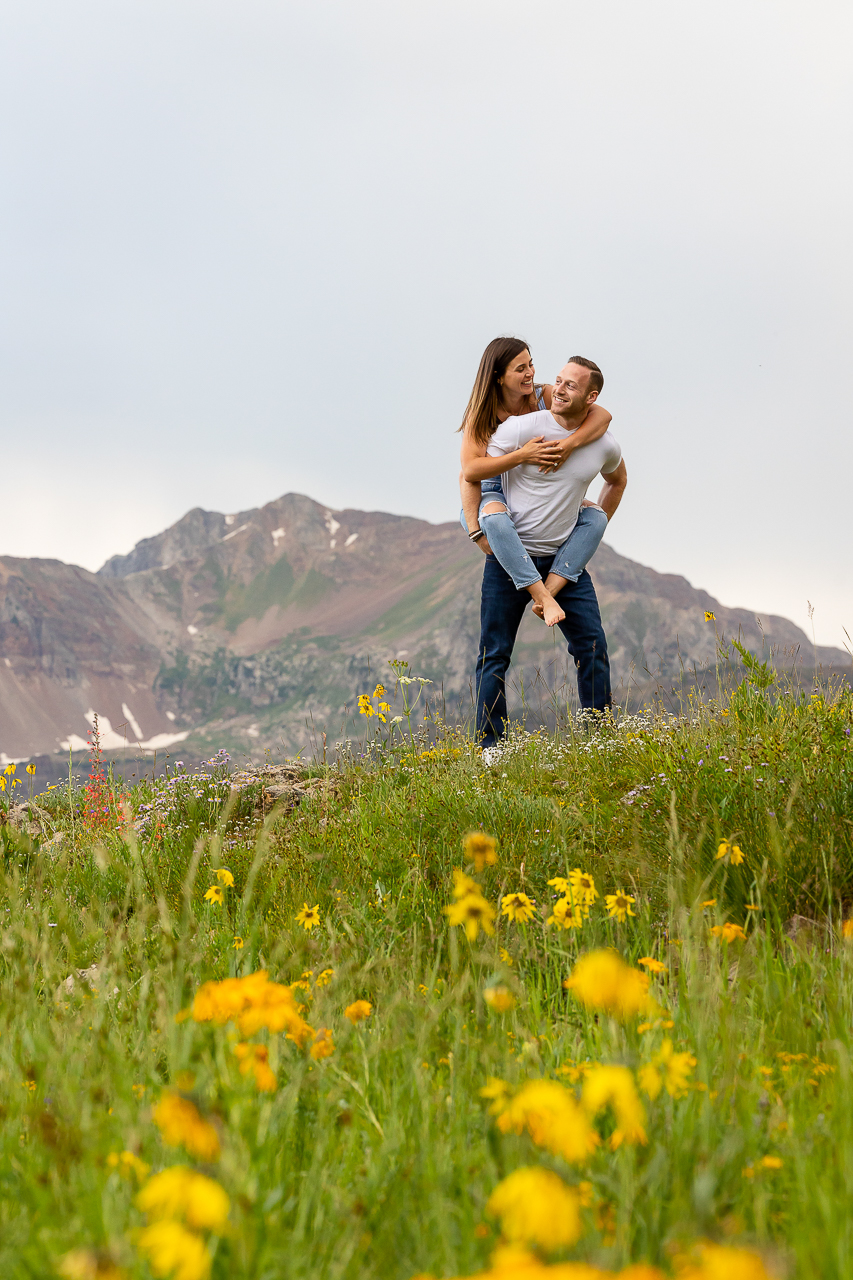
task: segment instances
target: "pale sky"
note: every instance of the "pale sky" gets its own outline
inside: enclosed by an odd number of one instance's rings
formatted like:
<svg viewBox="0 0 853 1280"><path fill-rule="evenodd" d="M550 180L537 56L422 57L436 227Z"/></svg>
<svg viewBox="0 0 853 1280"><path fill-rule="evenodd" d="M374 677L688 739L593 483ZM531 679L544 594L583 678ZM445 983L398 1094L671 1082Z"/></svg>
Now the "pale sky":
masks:
<svg viewBox="0 0 853 1280"><path fill-rule="evenodd" d="M232 512L296 490L334 507L382 509L438 521L457 517L458 425L484 344L504 331L528 338L540 377L550 380L571 353L596 359L630 476L627 494L608 536L616 551L709 590L726 604L785 614L807 628L810 600L819 642L842 645L853 624L850 542L853 155L852 10L847 0L643 0L432 0L312 0L312 4L241 0L0 0L0 414L0 554L56 557L93 568L198 506Z"/></svg>

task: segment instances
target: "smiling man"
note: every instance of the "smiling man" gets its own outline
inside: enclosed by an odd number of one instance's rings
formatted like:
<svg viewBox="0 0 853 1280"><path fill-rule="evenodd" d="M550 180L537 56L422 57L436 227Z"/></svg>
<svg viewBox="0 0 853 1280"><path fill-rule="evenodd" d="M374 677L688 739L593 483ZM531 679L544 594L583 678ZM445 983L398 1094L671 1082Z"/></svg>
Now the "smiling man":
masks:
<svg viewBox="0 0 853 1280"><path fill-rule="evenodd" d="M597 505L612 519L628 481L617 440L607 431L600 439L567 453L569 459L544 472L534 464L521 464L503 475L503 490L520 540L566 616L559 624L577 668L580 707L604 712L611 704L610 675L606 641L593 582L585 569L572 581L549 574L554 555L573 529L590 483L600 472L604 481ZM494 556L486 557L481 598L481 634L477 668L477 728L485 753L506 731L507 710L505 680L518 628L531 595L517 588ZM583 423L603 386L603 375L594 361L573 356L557 376L552 395L552 409L508 418L493 434L486 453L501 457L539 436L562 444Z"/></svg>

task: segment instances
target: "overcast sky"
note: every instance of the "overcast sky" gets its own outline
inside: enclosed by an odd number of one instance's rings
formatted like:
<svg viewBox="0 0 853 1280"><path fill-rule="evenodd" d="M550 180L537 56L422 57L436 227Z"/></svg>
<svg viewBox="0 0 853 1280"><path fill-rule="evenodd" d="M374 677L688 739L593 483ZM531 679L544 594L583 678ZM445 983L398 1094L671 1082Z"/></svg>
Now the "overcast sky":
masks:
<svg viewBox="0 0 853 1280"><path fill-rule="evenodd" d="M818 641L840 645L853 625L850 512L853 269L851 7L848 0L594 0L408 0L312 0L311 4L244 0L0 0L0 288L2 315L0 554L54 556L93 568L198 506L232 512L296 490L332 506L383 509L439 521L457 516L458 425L484 344L503 331L526 336L543 380L576 352L599 361L630 485L608 539L620 553L708 589L725 603L788 615L807 627L811 601Z"/></svg>

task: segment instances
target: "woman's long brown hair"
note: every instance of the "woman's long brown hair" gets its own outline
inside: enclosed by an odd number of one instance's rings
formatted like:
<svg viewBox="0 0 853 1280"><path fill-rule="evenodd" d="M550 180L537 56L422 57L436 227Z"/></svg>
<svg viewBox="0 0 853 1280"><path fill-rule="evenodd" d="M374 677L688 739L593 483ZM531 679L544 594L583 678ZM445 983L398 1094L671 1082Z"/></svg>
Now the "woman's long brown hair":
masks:
<svg viewBox="0 0 853 1280"><path fill-rule="evenodd" d="M529 347L523 339L508 337L500 337L491 341L483 353L471 395L465 413L460 431L469 430L475 442L481 446L487 445L498 425L498 410L501 404L499 379L503 377L510 362Z"/></svg>

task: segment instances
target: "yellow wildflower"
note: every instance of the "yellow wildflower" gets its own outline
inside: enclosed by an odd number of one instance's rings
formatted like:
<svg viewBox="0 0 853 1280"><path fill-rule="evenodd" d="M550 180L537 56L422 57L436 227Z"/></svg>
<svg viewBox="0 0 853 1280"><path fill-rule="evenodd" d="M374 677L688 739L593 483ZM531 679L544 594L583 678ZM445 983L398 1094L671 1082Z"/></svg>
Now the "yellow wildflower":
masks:
<svg viewBox="0 0 853 1280"><path fill-rule="evenodd" d="M501 914L513 922L524 923L533 918L535 914L535 907L528 895L522 892L504 895L501 900Z"/></svg>
<svg viewBox="0 0 853 1280"><path fill-rule="evenodd" d="M369 695L365 694L358 697L358 705L359 713L364 715L370 718L374 713L374 709Z"/></svg>
<svg viewBox="0 0 853 1280"><path fill-rule="evenodd" d="M214 904L222 904L224 899L222 890L219 885L213 885L208 889L204 895L204 899Z"/></svg>
<svg viewBox="0 0 853 1280"><path fill-rule="evenodd" d="M306 931L310 931L319 923L320 919L319 904L315 904L313 908L304 903L302 908L297 914L295 918L298 923L301 924Z"/></svg>
<svg viewBox="0 0 853 1280"><path fill-rule="evenodd" d="M653 1101L658 1095L664 1086L671 1097L682 1097L688 1091L688 1078L696 1065L696 1058L688 1052L675 1052L671 1039L665 1036L660 1050L652 1058L649 1064L642 1066L638 1072L641 1088Z"/></svg>
<svg viewBox="0 0 853 1280"><path fill-rule="evenodd" d="M26 773L32 776L36 773L36 767L35 763L31 763L26 766Z"/></svg>
<svg viewBox="0 0 853 1280"><path fill-rule="evenodd" d="M711 611L705 611L704 616L706 622L716 621L715 614Z"/></svg>
<svg viewBox="0 0 853 1280"><path fill-rule="evenodd" d="M377 683L372 696L375 699L381 697L386 693L386 689L381 683Z"/></svg>
<svg viewBox="0 0 853 1280"><path fill-rule="evenodd" d="M4 772L6 776L13 776L16 771L16 764L12 763L5 768Z"/></svg>
<svg viewBox="0 0 853 1280"><path fill-rule="evenodd" d="M515 1007L516 1001L514 995L507 987L499 985L485 988L483 992L483 997L487 1005L497 1013L503 1013L511 1011Z"/></svg>
<svg viewBox="0 0 853 1280"><path fill-rule="evenodd" d="M504 948L499 948L499 954L500 960L509 967L513 967L514 961L512 955Z"/></svg>
<svg viewBox="0 0 853 1280"><path fill-rule="evenodd" d="M739 846L733 844L727 840L723 840L718 846L717 852L715 856L715 860L726 859L732 865L741 865L745 860L745 856Z"/></svg>
<svg viewBox="0 0 853 1280"><path fill-rule="evenodd" d="M708 900L703 901L702 908L709 908L715 906L717 902L717 898L713 898Z"/></svg>
<svg viewBox="0 0 853 1280"><path fill-rule="evenodd" d="M170 1277L174 1280L204 1280L209 1275L212 1258L203 1240L176 1221L162 1220L144 1228L138 1236L138 1249L146 1256L152 1272L156 1277Z"/></svg>
<svg viewBox="0 0 853 1280"><path fill-rule="evenodd" d="M203 1161L217 1160L220 1153L219 1137L213 1126L201 1116L198 1110L191 1101L173 1093L165 1092L152 1111L152 1117L157 1125L166 1144L172 1146L183 1145L190 1154Z"/></svg>
<svg viewBox="0 0 853 1280"><path fill-rule="evenodd" d="M481 927L489 936L494 934L493 922L496 914L490 903L479 893L470 893L443 909L451 926L464 924L469 941L474 943Z"/></svg>
<svg viewBox="0 0 853 1280"><path fill-rule="evenodd" d="M645 1129L645 1112L636 1090L633 1077L628 1068L623 1066L594 1064L590 1067L585 1076L582 1088L582 1104L591 1116L595 1116L608 1107L612 1108L617 1127L610 1139L611 1148L616 1149L622 1142L646 1144L647 1140Z"/></svg>
<svg viewBox="0 0 853 1280"><path fill-rule="evenodd" d="M528 1082L511 1098L498 1116L497 1124L500 1131L519 1133L526 1129L532 1139L537 1145L574 1163L584 1162L598 1145L598 1138L587 1116L576 1100L573 1093L554 1080L541 1079Z"/></svg>
<svg viewBox="0 0 853 1280"><path fill-rule="evenodd" d="M226 1227L230 1205L229 1197L219 1183L185 1166L178 1165L167 1168L150 1179L136 1197L136 1206L154 1220L165 1219L185 1221L192 1228L222 1234Z"/></svg>
<svg viewBox="0 0 853 1280"><path fill-rule="evenodd" d="M192 1008L193 1020L200 1022L211 1021L220 1025L234 1020L244 1038L253 1035L264 1026L271 1032L286 1031L288 1037L301 1046L314 1032L300 1016L293 993L288 986L269 982L267 971L258 971L240 979L232 978L217 982L207 982L197 991Z"/></svg>
<svg viewBox="0 0 853 1280"><path fill-rule="evenodd" d="M476 872L481 872L485 865L493 865L497 864L496 841L493 837L482 832L471 832L464 838L463 847L466 859L473 862Z"/></svg>
<svg viewBox="0 0 853 1280"><path fill-rule="evenodd" d="M57 1273L65 1280L123 1280L126 1274L122 1269L118 1268L109 1256L102 1251L87 1248L72 1250L61 1258L57 1266Z"/></svg>
<svg viewBox="0 0 853 1280"><path fill-rule="evenodd" d="M593 877L589 873L583 872L576 867L569 875L569 880L574 901L589 908L599 896Z"/></svg>
<svg viewBox="0 0 853 1280"><path fill-rule="evenodd" d="M628 916L635 916L631 905L635 903L635 898L624 893L621 889L617 889L616 893L605 896L605 904L608 910L609 917L615 917L620 923L624 923Z"/></svg>
<svg viewBox="0 0 853 1280"><path fill-rule="evenodd" d="M320 1028L316 1033L310 1051L310 1055L316 1062L331 1056L335 1050L332 1033L329 1028Z"/></svg>
<svg viewBox="0 0 853 1280"><path fill-rule="evenodd" d="M770 1274L765 1268L760 1256L751 1250L724 1246L704 1242L695 1247L689 1259L684 1259L678 1273L678 1280L771 1280Z"/></svg>
<svg viewBox="0 0 853 1280"><path fill-rule="evenodd" d="M746 940L746 934L743 928L739 925L729 922L727 922L721 926L712 926L711 931L713 936L721 938L726 942Z"/></svg>
<svg viewBox="0 0 853 1280"><path fill-rule="evenodd" d="M328 968L320 972L316 979L315 986L322 988L328 985L334 977L335 972L333 968Z"/></svg>
<svg viewBox="0 0 853 1280"><path fill-rule="evenodd" d="M576 998L588 1008L604 1010L623 1020L641 1013L657 1013L657 1005L648 993L649 979L647 975L628 966L617 952L603 949L585 953L576 963L570 977L564 981L564 986L573 992Z"/></svg>
<svg viewBox="0 0 853 1280"><path fill-rule="evenodd" d="M489 1109L490 1114L497 1115L504 1110L511 1096L511 1088L506 1082L491 1076L484 1087L479 1090L480 1096L490 1100L492 1104Z"/></svg>
<svg viewBox="0 0 853 1280"><path fill-rule="evenodd" d="M238 950L242 950L244 947L244 939L238 935L235 935L233 941L233 949Z"/></svg>
<svg viewBox="0 0 853 1280"><path fill-rule="evenodd" d="M644 967L651 973L662 973L667 972L667 966L663 963L655 958L651 957L643 957L638 960L638 964Z"/></svg>
<svg viewBox="0 0 853 1280"><path fill-rule="evenodd" d="M479 884L460 869L453 867L453 873L454 887L451 895L456 899L460 899L468 894L477 894L481 893L481 888Z"/></svg>
<svg viewBox="0 0 853 1280"><path fill-rule="evenodd" d="M547 882L549 886L553 887L557 893L564 896L569 894L570 890L570 883L566 878L557 876L551 879Z"/></svg>
<svg viewBox="0 0 853 1280"><path fill-rule="evenodd" d="M366 1000L359 999L345 1008L344 1015L354 1026L369 1017L372 1011L372 1004Z"/></svg>
<svg viewBox="0 0 853 1280"><path fill-rule="evenodd" d="M226 887L233 887L234 883L234 878L232 873L226 868L219 868L213 870L220 884Z"/></svg>
<svg viewBox="0 0 853 1280"><path fill-rule="evenodd" d="M568 898L560 898L555 902L552 914L548 918L547 923L556 925L564 929L579 928L583 926L583 915L581 906L573 906Z"/></svg>
<svg viewBox="0 0 853 1280"><path fill-rule="evenodd" d="M580 1198L577 1192L566 1185L555 1173L539 1168L523 1168L515 1171L502 1181L491 1195L487 1204L488 1212L500 1218L502 1233L510 1243L530 1244L548 1250L570 1248L581 1235Z"/></svg>
<svg viewBox="0 0 853 1280"><path fill-rule="evenodd" d="M842 930L842 934L845 939L849 939L853 938L853 916L843 923Z"/></svg>
<svg viewBox="0 0 853 1280"><path fill-rule="evenodd" d="M150 1167L131 1151L125 1150L119 1153L114 1151L107 1156L107 1165L111 1168L117 1169L123 1177L129 1178L133 1172L142 1182L147 1176L150 1171Z"/></svg>
<svg viewBox="0 0 853 1280"><path fill-rule="evenodd" d="M264 1045L252 1045L245 1043L239 1043L234 1046L234 1053L238 1059L240 1075L253 1074L258 1090L264 1092L274 1092L277 1088L277 1080L269 1065L269 1057L268 1048Z"/></svg>

